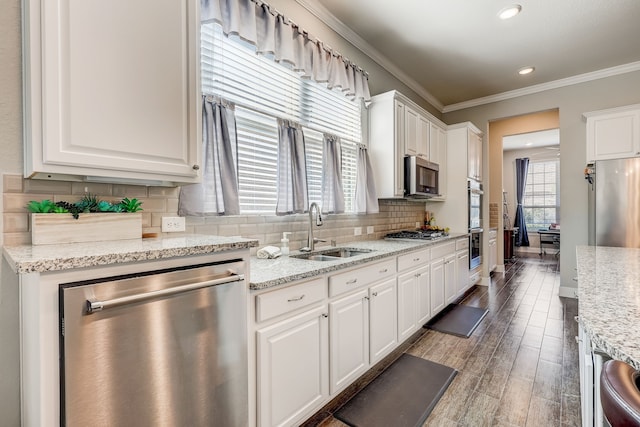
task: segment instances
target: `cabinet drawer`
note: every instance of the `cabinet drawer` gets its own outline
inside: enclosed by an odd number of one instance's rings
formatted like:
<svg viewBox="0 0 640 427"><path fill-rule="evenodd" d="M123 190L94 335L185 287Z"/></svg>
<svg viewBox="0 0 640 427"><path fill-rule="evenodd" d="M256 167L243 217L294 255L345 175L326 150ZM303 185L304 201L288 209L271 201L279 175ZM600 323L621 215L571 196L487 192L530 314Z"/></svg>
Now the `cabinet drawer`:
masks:
<svg viewBox="0 0 640 427"><path fill-rule="evenodd" d="M457 239L455 243L455 247L456 251L462 250L464 249L468 249L469 245L469 240L466 236L465 238Z"/></svg>
<svg viewBox="0 0 640 427"><path fill-rule="evenodd" d="M277 316L320 301L326 298L326 287L324 278L319 278L314 280L275 291L266 293L256 296L256 318L257 322L264 321Z"/></svg>
<svg viewBox="0 0 640 427"><path fill-rule="evenodd" d="M334 275L329 278L329 296L333 297L340 294L372 283L379 280L396 275L395 257L390 259L346 272Z"/></svg>
<svg viewBox="0 0 640 427"><path fill-rule="evenodd" d="M398 271L402 271L406 269L419 267L423 266L430 261L430 251L431 250L427 249L422 250L398 256Z"/></svg>
<svg viewBox="0 0 640 427"><path fill-rule="evenodd" d="M436 260L434 259L442 258L447 255L451 253L455 252L456 246L456 242L450 242L446 243L440 244L431 248L431 259Z"/></svg>

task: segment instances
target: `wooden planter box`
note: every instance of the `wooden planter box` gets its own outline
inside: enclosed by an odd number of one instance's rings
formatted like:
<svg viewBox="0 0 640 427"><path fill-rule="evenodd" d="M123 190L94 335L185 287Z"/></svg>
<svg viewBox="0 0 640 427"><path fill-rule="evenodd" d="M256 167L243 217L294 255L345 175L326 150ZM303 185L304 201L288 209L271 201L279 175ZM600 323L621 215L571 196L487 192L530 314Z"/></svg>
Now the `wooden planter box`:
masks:
<svg viewBox="0 0 640 427"><path fill-rule="evenodd" d="M75 220L71 214L37 213L31 213L31 233L33 245L56 244L135 239L142 238L142 213L137 213L83 213Z"/></svg>

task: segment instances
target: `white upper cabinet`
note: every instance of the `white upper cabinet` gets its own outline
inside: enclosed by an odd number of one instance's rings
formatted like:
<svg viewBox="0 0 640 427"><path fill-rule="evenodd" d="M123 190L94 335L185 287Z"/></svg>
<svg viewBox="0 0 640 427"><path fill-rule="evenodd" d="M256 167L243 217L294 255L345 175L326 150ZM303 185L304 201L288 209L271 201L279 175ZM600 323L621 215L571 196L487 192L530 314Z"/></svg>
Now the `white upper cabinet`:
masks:
<svg viewBox="0 0 640 427"><path fill-rule="evenodd" d="M593 112L583 114L587 121L586 129L587 135L587 162L610 159L634 157L640 156L640 104Z"/></svg>
<svg viewBox="0 0 640 427"><path fill-rule="evenodd" d="M391 91L373 97L369 110L369 152L376 181L376 187L379 198L399 198L404 197L404 159L406 155L417 156L432 161L439 162L433 158L432 153L434 126L445 136L446 125L410 100L396 91ZM434 149L440 154L439 160L444 156L445 162L440 164L440 176L445 175L442 170L446 168L446 138L436 140Z"/></svg>
<svg viewBox="0 0 640 427"><path fill-rule="evenodd" d="M478 133L471 129L468 129L467 143L468 145L468 152L467 177L478 181L482 181L482 136Z"/></svg>
<svg viewBox="0 0 640 427"><path fill-rule="evenodd" d="M107 2L94 0L24 0L25 157L25 177L75 179L93 177L180 183L197 182L200 178L200 144L201 140L199 78L199 16L197 0L116 0Z"/></svg>

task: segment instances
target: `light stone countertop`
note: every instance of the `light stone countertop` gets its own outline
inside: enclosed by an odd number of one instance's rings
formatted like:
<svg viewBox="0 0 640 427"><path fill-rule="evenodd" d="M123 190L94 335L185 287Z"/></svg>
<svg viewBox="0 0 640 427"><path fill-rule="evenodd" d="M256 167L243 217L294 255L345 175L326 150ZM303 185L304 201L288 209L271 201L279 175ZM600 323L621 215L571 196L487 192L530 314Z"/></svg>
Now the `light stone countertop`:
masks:
<svg viewBox="0 0 640 427"><path fill-rule="evenodd" d="M392 256L424 248L449 241L454 241L458 238L468 236L468 234L452 234L448 236L426 241L373 240L369 241L361 241L340 245L339 247L370 249L372 252L348 258L341 258L334 261L315 261L285 257L281 257L274 259L259 259L252 256L250 264L250 290L257 290L265 289L320 275L379 260ZM318 247L317 250L329 249L331 247ZM300 252L292 252L292 256Z"/></svg>
<svg viewBox="0 0 640 427"><path fill-rule="evenodd" d="M628 363L640 370L640 249L608 247L578 246L576 250L578 275L578 305L579 321L591 339L594 345L614 358Z"/></svg>
<svg viewBox="0 0 640 427"><path fill-rule="evenodd" d="M205 235L182 235L184 236L143 239L137 239L116 241L33 246L31 245L4 247L4 255L14 272L22 274L26 273L54 271L105 265L197 255L240 249L244 249L258 246L258 240L235 237L228 237Z"/></svg>

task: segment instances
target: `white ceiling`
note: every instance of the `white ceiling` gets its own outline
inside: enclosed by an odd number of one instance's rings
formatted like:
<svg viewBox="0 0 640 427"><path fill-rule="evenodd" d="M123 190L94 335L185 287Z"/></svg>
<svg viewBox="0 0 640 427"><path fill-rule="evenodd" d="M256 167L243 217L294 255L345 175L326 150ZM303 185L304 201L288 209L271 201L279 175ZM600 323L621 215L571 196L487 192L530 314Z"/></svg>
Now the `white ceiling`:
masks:
<svg viewBox="0 0 640 427"><path fill-rule="evenodd" d="M483 103L478 99L528 88L532 91L540 85L562 85L618 73L640 69L640 0L489 0L296 0L377 61L441 110L450 111L464 106L470 102ZM522 5L522 12L514 18L504 21L497 18L498 11L514 2ZM529 76L518 76L517 70L531 64L537 70Z"/></svg>
<svg viewBox="0 0 640 427"><path fill-rule="evenodd" d="M541 148L558 149L560 144L559 129L554 129L548 130L507 136L503 137L503 151Z"/></svg>

